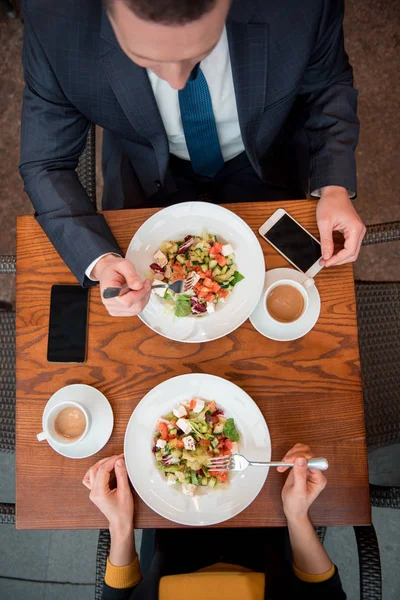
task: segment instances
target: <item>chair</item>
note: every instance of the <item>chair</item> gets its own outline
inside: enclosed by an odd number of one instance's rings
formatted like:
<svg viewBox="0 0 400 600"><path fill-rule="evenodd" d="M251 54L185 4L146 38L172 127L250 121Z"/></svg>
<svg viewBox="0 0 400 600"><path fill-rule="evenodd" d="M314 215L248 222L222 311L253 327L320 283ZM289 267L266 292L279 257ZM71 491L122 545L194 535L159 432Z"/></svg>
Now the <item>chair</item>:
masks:
<svg viewBox="0 0 400 600"><path fill-rule="evenodd" d="M392 445L400 442L400 282L381 282L355 281L361 369L364 403L367 444L368 449ZM381 225L368 226L363 245L367 245L400 240L400 221ZM371 484L370 488L372 505L378 507L400 508L400 486L379 486Z"/></svg>
<svg viewBox="0 0 400 600"><path fill-rule="evenodd" d="M358 549L360 578L360 600L381 600L381 571L379 549L375 530L373 526L365 526L361 527L354 527ZM110 548L110 536L108 530L100 530L97 550L96 569L95 596L95 600L101 600L106 564ZM317 527L316 532L322 544L324 541L327 527Z"/></svg>
<svg viewBox="0 0 400 600"><path fill-rule="evenodd" d="M0 452L15 453L15 329L15 312L8 303L0 302ZM96 205L96 183L95 126L91 124L87 137L85 149L81 155L77 169L80 181L92 202ZM0 274L16 274L16 256L0 256Z"/></svg>
<svg viewBox="0 0 400 600"><path fill-rule="evenodd" d="M95 600L101 600L105 574L107 559L109 555L110 549L110 535L109 530L103 530L105 529L99 531L99 535L97 548L96 563L95 595Z"/></svg>
<svg viewBox="0 0 400 600"><path fill-rule="evenodd" d="M11 454L15 452L15 387L16 383L15 378L15 311L6 303L0 303L0 452Z"/></svg>

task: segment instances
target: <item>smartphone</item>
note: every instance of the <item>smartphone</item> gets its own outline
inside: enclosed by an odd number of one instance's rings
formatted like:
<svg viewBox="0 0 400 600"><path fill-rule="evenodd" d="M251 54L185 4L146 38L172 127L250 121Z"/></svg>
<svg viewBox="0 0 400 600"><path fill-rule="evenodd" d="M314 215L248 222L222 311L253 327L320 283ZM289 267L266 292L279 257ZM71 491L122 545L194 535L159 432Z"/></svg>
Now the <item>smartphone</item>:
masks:
<svg viewBox="0 0 400 600"><path fill-rule="evenodd" d="M322 257L320 242L313 236L283 209L278 209L259 229L260 235L267 241L295 267L306 275L311 278L315 276L323 267L318 263Z"/></svg>
<svg viewBox="0 0 400 600"><path fill-rule="evenodd" d="M77 285L53 285L51 290L50 311L47 358L48 362L63 363L84 363L86 359L86 349L88 306L89 289L84 289Z"/></svg>

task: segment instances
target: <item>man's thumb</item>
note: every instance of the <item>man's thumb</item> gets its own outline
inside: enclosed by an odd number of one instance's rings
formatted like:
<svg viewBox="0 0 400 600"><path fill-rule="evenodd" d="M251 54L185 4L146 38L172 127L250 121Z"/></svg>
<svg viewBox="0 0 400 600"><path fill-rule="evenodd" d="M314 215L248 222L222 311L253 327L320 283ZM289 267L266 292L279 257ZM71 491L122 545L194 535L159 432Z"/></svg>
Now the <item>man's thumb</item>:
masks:
<svg viewBox="0 0 400 600"><path fill-rule="evenodd" d="M143 288L143 282L137 273L132 263L126 259L120 263L118 269L119 273L123 275L128 286L132 290L137 291Z"/></svg>
<svg viewBox="0 0 400 600"><path fill-rule="evenodd" d="M295 487L304 487L306 482L307 474L307 462L305 458L301 457L295 459L295 463L293 468L294 484Z"/></svg>
<svg viewBox="0 0 400 600"><path fill-rule="evenodd" d="M321 247L322 259L327 260L332 256L334 251L334 247L332 233L332 224L328 221L319 221L318 224L320 235Z"/></svg>

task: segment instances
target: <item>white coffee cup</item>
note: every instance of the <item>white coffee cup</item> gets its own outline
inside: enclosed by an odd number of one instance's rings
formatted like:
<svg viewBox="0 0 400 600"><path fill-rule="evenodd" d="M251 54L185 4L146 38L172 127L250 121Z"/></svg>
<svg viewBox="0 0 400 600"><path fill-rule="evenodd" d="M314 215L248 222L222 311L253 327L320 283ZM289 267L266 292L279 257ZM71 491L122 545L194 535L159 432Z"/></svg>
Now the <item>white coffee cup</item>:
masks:
<svg viewBox="0 0 400 600"><path fill-rule="evenodd" d="M82 441L88 432L89 426L89 416L87 410L79 403L72 401L65 401L58 404L51 409L46 416L43 427L43 431L37 435L37 439L40 441L46 440L64 446L72 446ZM54 426L56 418L61 411L68 407L74 407L79 409L84 415L86 423L85 428L81 436L69 440L57 433Z"/></svg>
<svg viewBox="0 0 400 600"><path fill-rule="evenodd" d="M263 297L263 303L264 309L270 319L284 327L290 327L302 319L307 313L309 306L309 296L306 290L316 283L313 278L309 278L300 283L292 279L281 279L270 284L265 291ZM283 322L274 318L268 310L267 305L267 299L272 290L283 285L291 286L301 293L303 300L303 308L299 316L293 320L288 322Z"/></svg>

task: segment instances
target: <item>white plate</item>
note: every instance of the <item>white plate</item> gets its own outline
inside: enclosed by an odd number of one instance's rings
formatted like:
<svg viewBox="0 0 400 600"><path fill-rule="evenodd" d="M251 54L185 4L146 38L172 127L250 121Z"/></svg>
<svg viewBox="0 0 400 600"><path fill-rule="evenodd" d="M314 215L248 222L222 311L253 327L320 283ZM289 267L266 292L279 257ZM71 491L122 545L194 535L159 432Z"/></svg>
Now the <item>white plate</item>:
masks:
<svg viewBox="0 0 400 600"><path fill-rule="evenodd" d="M188 234L201 235L204 229L210 234L215 234L225 243L231 243L234 249L236 263L240 272L244 275L245 279L236 286L226 302L217 305L215 313L197 317L176 318L172 311L167 311L165 302L158 295L152 294L149 304L139 316L144 323L154 331L172 340L184 342L206 342L225 336L240 326L249 316L256 306L262 291L265 269L265 262L261 247L255 235L248 225L232 211L217 205L201 202L188 202L165 208L148 219L135 234L129 246L126 256L134 265L141 277L148 277L154 253L158 250L163 241L183 239Z"/></svg>
<svg viewBox="0 0 400 600"><path fill-rule="evenodd" d="M42 421L43 428L48 413L53 407L62 402L71 400L79 403L85 408L89 415L90 424L88 432L83 440L71 446L67 446L48 441L49 445L58 453L68 458L81 459L94 455L102 449L108 441L112 433L114 421L112 409L106 397L98 390L86 384L74 384L63 387L59 390L49 399L44 410Z"/></svg>
<svg viewBox="0 0 400 600"><path fill-rule="evenodd" d="M269 468L249 468L242 472L232 474L230 484L221 488L199 488L199 494L191 498L184 495L179 485L168 486L162 473L158 471L152 450L154 434L158 418L171 412L180 402L187 401L195 397L216 401L218 407L223 409L227 417L233 417L240 434L239 452L250 459L266 461L270 461L271 453L271 445L269 431L263 416L255 402L239 387L223 378L204 374L188 374L169 379L157 386L144 397L135 409L129 421L125 436L124 450L128 473L132 483L142 500L159 515L179 524L194 526L208 526L222 522L233 517L242 511L257 497L265 482Z"/></svg>
<svg viewBox="0 0 400 600"><path fill-rule="evenodd" d="M309 297L309 308L307 314L302 317L298 322L290 325L277 323L267 313L264 306L264 293L269 285L280 279L292 279L300 283L309 278L306 275L296 270L288 268L279 268L268 271L265 275L265 281L262 293L258 304L255 310L250 316L250 320L255 329L267 338L277 341L291 341L302 337L308 333L315 325L318 320L321 306L319 293L315 284L306 290Z"/></svg>

